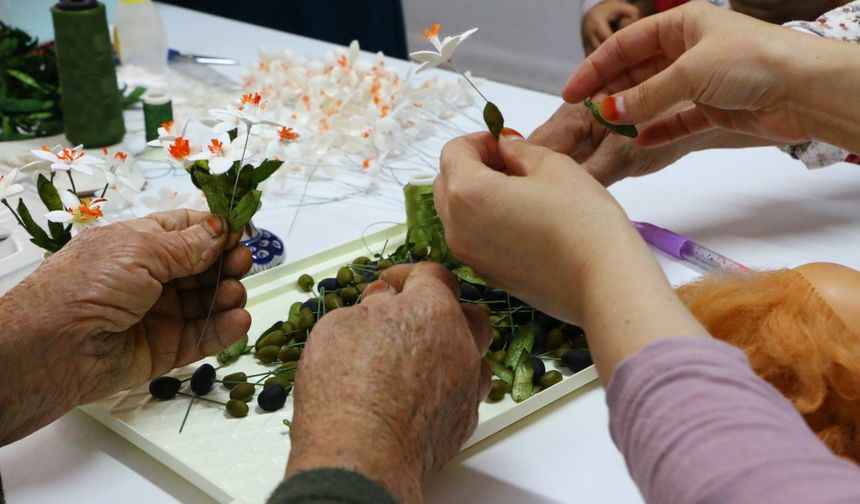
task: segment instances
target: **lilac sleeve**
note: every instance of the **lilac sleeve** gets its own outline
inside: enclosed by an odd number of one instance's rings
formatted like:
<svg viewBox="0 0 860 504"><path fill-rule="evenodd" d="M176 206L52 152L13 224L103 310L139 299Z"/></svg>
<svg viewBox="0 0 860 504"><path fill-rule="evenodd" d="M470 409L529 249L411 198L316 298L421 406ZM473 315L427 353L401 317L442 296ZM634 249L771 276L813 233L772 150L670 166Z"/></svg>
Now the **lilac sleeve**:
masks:
<svg viewBox="0 0 860 504"><path fill-rule="evenodd" d="M623 454L632 477L648 503L814 503L819 504L860 503L860 468L851 462L833 455L807 427L803 419L781 393L753 373L744 354L736 348L716 340L678 338L655 343L627 360L617 369L607 392L612 438Z"/></svg>

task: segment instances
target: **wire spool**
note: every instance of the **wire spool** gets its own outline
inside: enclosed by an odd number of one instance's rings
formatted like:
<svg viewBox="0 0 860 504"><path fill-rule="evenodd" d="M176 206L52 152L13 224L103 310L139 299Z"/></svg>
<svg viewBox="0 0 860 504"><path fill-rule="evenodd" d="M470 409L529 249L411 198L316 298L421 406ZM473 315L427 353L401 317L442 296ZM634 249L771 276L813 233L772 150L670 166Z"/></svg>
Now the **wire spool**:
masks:
<svg viewBox="0 0 860 504"><path fill-rule="evenodd" d="M435 174L422 174L412 178L404 188L404 193L407 223L407 243L412 243L421 246L428 246L431 259L437 262L453 261L454 259L445 241L444 229L435 207L433 195L433 185L435 178Z"/></svg>
<svg viewBox="0 0 860 504"><path fill-rule="evenodd" d="M162 93L147 93L142 97L145 125L146 142L158 139L158 129L162 124L167 123L173 120L172 102L168 96Z"/></svg>
<svg viewBox="0 0 860 504"><path fill-rule="evenodd" d="M55 33L57 62L66 137L73 145L82 144L87 148L108 146L120 142L125 134L121 97L115 72L105 6L95 0L62 0L51 9Z"/></svg>

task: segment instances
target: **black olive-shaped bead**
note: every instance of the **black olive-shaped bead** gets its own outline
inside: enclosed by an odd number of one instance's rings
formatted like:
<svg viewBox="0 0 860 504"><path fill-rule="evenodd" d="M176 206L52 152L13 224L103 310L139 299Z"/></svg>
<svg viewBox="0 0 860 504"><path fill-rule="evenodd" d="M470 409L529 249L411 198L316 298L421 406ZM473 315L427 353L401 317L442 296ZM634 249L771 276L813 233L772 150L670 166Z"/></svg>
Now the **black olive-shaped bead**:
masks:
<svg viewBox="0 0 860 504"><path fill-rule="evenodd" d="M303 292L311 292L315 283L314 278L307 274L303 274L298 278L297 284Z"/></svg>
<svg viewBox="0 0 860 504"><path fill-rule="evenodd" d="M483 299L483 292L476 286L467 282L460 282L460 297L462 300L474 302Z"/></svg>
<svg viewBox="0 0 860 504"><path fill-rule="evenodd" d="M243 401L232 399L226 403L225 408L228 414L234 417L239 418L246 417L249 411L248 405Z"/></svg>
<svg viewBox="0 0 860 504"><path fill-rule="evenodd" d="M345 305L350 306L354 304L358 301L359 297L359 293L356 287L346 287L340 291L340 297Z"/></svg>
<svg viewBox="0 0 860 504"><path fill-rule="evenodd" d="M177 394L181 386L181 381L174 377L164 376L152 380L149 385L149 392L154 397L161 400L166 400L173 399Z"/></svg>
<svg viewBox="0 0 860 504"><path fill-rule="evenodd" d="M546 369L545 364L542 359L536 357L532 357L531 361L533 369L533 382L536 386L538 384L542 376L546 373Z"/></svg>
<svg viewBox="0 0 860 504"><path fill-rule="evenodd" d="M568 342L570 342L573 346L578 347L582 346L584 344L588 345L585 341L585 335L584 331L581 327L574 325L570 324L566 324L562 329L564 335Z"/></svg>
<svg viewBox="0 0 860 504"><path fill-rule="evenodd" d="M230 389L234 388L238 384L247 382L247 375L243 372L237 372L225 376L222 382L226 388Z"/></svg>
<svg viewBox="0 0 860 504"><path fill-rule="evenodd" d="M559 359L565 354L575 349L568 343L564 343L556 349L553 353L554 357Z"/></svg>
<svg viewBox="0 0 860 504"><path fill-rule="evenodd" d="M537 351L536 353L542 353L545 351L547 339L548 338L546 330L539 326L533 326L534 330L534 338L533 349Z"/></svg>
<svg viewBox="0 0 860 504"><path fill-rule="evenodd" d="M302 309L308 308L314 314L319 311L319 298L313 298L304 302L301 306Z"/></svg>
<svg viewBox="0 0 860 504"><path fill-rule="evenodd" d="M505 292L501 290L497 289L493 289L488 292L486 296L486 300L496 309L507 308L507 296Z"/></svg>
<svg viewBox="0 0 860 504"><path fill-rule="evenodd" d="M560 326L561 322L553 317L542 312L535 312L534 317L534 322L536 326L548 332L552 329Z"/></svg>
<svg viewBox="0 0 860 504"><path fill-rule="evenodd" d="M278 355L278 359L282 362L294 361L298 361L301 356L301 350L296 347L283 346Z"/></svg>
<svg viewBox="0 0 860 504"><path fill-rule="evenodd" d="M190 388L195 394L200 396L208 394L211 390L216 378L216 372L213 366L209 364L204 364L196 369L190 381Z"/></svg>
<svg viewBox="0 0 860 504"><path fill-rule="evenodd" d="M259 360L265 364L273 363L278 357L280 351L280 347L276 345L270 345L263 348L256 352L256 355Z"/></svg>
<svg viewBox="0 0 860 504"><path fill-rule="evenodd" d="M257 400L259 407L265 411L271 412L281 409L285 404L288 394L288 390L284 387L280 385L274 385L266 388L258 395Z"/></svg>
<svg viewBox="0 0 860 504"><path fill-rule="evenodd" d="M562 381L563 380L563 376L560 372L555 370L552 370L545 373L540 380L539 385L544 389L548 388Z"/></svg>
<svg viewBox="0 0 860 504"><path fill-rule="evenodd" d="M561 362L572 371L575 373L583 370L592 365L593 361L589 352L585 351L570 351L561 356Z"/></svg>
<svg viewBox="0 0 860 504"><path fill-rule="evenodd" d="M338 286L342 288L347 286L353 283L355 278L353 271L348 267L343 267L338 270L336 279Z"/></svg>
<svg viewBox="0 0 860 504"><path fill-rule="evenodd" d="M233 388L230 393L230 399L238 400L246 402L250 402L253 398L256 391L255 386L249 383L242 383Z"/></svg>
<svg viewBox="0 0 860 504"><path fill-rule="evenodd" d="M374 281L375 272L367 271L366 271L362 273L361 279L361 283L366 284L368 284Z"/></svg>
<svg viewBox="0 0 860 504"><path fill-rule="evenodd" d="M336 278L326 278L319 282L317 286L318 293L320 294L334 292L338 291L340 287Z"/></svg>
<svg viewBox="0 0 860 504"><path fill-rule="evenodd" d="M505 396L507 392L508 386L504 381L500 380L493 380L491 384L491 388L488 396L488 400L493 402L502 400Z"/></svg>

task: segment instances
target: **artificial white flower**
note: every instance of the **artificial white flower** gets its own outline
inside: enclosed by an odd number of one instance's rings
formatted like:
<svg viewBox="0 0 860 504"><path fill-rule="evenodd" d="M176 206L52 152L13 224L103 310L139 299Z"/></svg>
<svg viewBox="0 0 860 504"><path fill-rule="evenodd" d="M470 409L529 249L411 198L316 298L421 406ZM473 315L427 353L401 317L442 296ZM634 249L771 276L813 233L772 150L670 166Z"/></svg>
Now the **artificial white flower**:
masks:
<svg viewBox="0 0 860 504"><path fill-rule="evenodd" d="M174 164L184 168L193 162L189 159L192 154L191 143L189 139L182 137L177 137L172 142L163 144L163 148L167 152L169 161Z"/></svg>
<svg viewBox="0 0 860 504"><path fill-rule="evenodd" d="M270 159L275 159L284 160L289 159L289 149L301 136L292 128L284 127L274 131L273 139L267 145L265 151L265 156Z"/></svg>
<svg viewBox="0 0 860 504"><path fill-rule="evenodd" d="M416 72L417 73L451 62L455 51L459 44L464 41L478 30L478 28L474 28L458 35L446 37L445 39L440 41L439 36L440 24L433 24L431 27L424 30L424 35L436 49L436 51L417 51L410 54L412 59L421 64Z"/></svg>
<svg viewBox="0 0 860 504"><path fill-rule="evenodd" d="M140 191L131 180L126 175L128 158L127 154L121 151L117 151L109 165L104 171L104 176L108 185L115 188L121 185L136 192Z"/></svg>
<svg viewBox="0 0 860 504"><path fill-rule="evenodd" d="M271 120L266 113L267 101L263 100L261 93L249 93L242 96L239 106L235 108L231 107L224 109L216 109L210 110L210 115L225 122L219 127L228 127L233 130L240 122L247 128L252 128L251 132L255 133L253 128L258 125L283 126L281 123Z"/></svg>
<svg viewBox="0 0 860 504"><path fill-rule="evenodd" d="M90 227L100 225L106 222L103 215L103 207L108 201L103 198L86 198L80 199L69 191L60 191L60 197L65 210L56 211L52 211L46 214L47 221L65 224L72 224L74 230L78 232Z"/></svg>
<svg viewBox="0 0 860 504"><path fill-rule="evenodd" d="M62 148L56 153L50 150L44 148L31 150L33 154L43 160L51 162L50 168L55 171L67 171L74 170L89 175L94 174L93 166L103 164L104 160L94 156L85 153L81 145L71 149Z"/></svg>
<svg viewBox="0 0 860 504"><path fill-rule="evenodd" d="M0 201L21 193L25 190L22 185L14 183L19 173L19 169L14 169L7 175L0 175Z"/></svg>
<svg viewBox="0 0 860 504"><path fill-rule="evenodd" d="M216 138L212 138L207 146L199 153L188 158L189 161L196 161L203 160L208 161L209 171L214 174L221 174L229 171L236 161L240 161L243 157L245 143L244 139L237 138L231 142L228 133L222 133Z"/></svg>

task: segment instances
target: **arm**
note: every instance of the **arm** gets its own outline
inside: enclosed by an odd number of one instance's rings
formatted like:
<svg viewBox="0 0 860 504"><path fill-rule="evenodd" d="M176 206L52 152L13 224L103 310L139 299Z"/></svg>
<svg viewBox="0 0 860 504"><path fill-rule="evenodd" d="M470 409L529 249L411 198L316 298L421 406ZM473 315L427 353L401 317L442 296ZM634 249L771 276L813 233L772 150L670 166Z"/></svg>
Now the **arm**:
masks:
<svg viewBox="0 0 860 504"><path fill-rule="evenodd" d="M681 339L656 343L624 362L617 370L607 392L612 437L627 460L630 473L648 502L718 502L726 504L756 502L814 502L820 504L860 502L860 469L851 462L834 456L814 435L792 405L776 390L753 373L745 356L740 350L718 341Z"/></svg>

